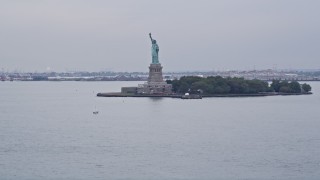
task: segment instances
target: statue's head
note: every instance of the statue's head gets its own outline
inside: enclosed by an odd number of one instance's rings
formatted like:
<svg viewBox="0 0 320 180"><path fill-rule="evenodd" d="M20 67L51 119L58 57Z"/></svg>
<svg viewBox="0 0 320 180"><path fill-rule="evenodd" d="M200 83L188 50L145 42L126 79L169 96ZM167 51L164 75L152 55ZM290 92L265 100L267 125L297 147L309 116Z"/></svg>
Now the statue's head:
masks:
<svg viewBox="0 0 320 180"><path fill-rule="evenodd" d="M152 40L152 44L156 44L157 43L156 40Z"/></svg>

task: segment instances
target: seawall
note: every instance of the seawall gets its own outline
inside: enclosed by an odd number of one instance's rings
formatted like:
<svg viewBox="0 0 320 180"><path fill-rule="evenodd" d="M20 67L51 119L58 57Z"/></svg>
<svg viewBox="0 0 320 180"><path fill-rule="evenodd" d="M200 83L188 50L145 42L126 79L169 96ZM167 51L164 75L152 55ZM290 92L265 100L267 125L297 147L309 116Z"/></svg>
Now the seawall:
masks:
<svg viewBox="0 0 320 180"><path fill-rule="evenodd" d="M206 95L202 95L201 94L202 98L219 97L255 97L274 96L279 96L298 95L310 95L313 93L309 92L307 93L266 93L248 94L222 94ZM113 92L115 93L98 93L97 96L100 97L152 97L171 98L182 98L183 95L179 94L166 95L152 94L126 94L118 92Z"/></svg>

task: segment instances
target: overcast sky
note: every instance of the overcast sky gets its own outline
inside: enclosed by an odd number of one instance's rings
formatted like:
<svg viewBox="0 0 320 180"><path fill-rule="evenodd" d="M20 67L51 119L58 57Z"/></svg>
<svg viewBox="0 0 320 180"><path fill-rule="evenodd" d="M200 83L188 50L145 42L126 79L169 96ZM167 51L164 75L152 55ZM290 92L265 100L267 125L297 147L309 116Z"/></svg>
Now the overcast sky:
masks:
<svg viewBox="0 0 320 180"><path fill-rule="evenodd" d="M103 70L120 71L148 71L148 66L151 61L151 43L147 33L152 32L153 36L157 41L160 48L159 57L165 71L248 69L287 68L320 69L320 0L171 0L18 0L0 0L0 68L5 70L34 71L66 71L74 70L99 71Z"/></svg>

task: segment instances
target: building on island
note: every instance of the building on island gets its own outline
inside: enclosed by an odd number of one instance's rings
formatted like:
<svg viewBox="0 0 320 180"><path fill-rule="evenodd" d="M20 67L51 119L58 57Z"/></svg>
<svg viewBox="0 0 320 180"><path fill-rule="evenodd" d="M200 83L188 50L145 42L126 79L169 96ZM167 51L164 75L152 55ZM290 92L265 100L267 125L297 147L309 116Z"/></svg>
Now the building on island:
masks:
<svg viewBox="0 0 320 180"><path fill-rule="evenodd" d="M149 36L151 40L152 44L152 49L151 47L152 53L152 62L149 67L149 74L148 81L143 84L139 84L138 87L122 87L121 92L121 93L126 94L172 94L172 86L171 84L167 84L163 79L162 71L162 67L159 61L159 47L156 41L152 37L150 32Z"/></svg>

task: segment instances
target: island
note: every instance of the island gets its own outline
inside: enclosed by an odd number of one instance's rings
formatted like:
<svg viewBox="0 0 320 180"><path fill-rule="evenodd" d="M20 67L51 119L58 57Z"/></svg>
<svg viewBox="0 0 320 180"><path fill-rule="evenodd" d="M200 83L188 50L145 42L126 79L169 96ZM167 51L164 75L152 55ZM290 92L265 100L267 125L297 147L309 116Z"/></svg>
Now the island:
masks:
<svg viewBox="0 0 320 180"><path fill-rule="evenodd" d="M159 60L159 46L156 40L152 38L151 32L149 35L151 42L151 54L152 60L149 69L148 81L135 87L122 87L121 92L107 93L98 93L97 96L102 97L166 97L188 99L201 99L204 97L237 97L260 96L289 95L296 95L311 94L311 86L307 84L301 84L296 81L287 81L273 80L271 84L266 81L258 80L256 79L250 80L238 77L230 77L224 78L220 76L210 76L206 77L192 76L185 76L178 79L164 81L162 73L163 66L161 64Z"/></svg>
<svg viewBox="0 0 320 180"><path fill-rule="evenodd" d="M287 81L273 80L270 84L266 81L259 80L255 79L251 80L247 80L243 78L232 77L225 78L218 76L201 77L193 76L186 76L176 80L167 80L166 83L172 86L172 93L168 94L166 93L139 93L135 88L131 91L122 92L118 93L98 93L97 96L104 97L166 97L186 99L201 99L207 97L254 97L265 96L288 95L308 95L312 94L310 85L305 83L301 84L296 81Z"/></svg>

